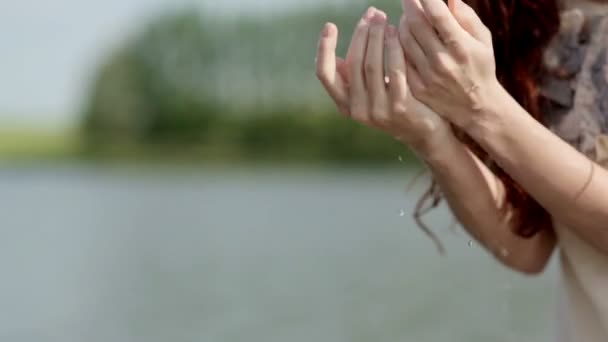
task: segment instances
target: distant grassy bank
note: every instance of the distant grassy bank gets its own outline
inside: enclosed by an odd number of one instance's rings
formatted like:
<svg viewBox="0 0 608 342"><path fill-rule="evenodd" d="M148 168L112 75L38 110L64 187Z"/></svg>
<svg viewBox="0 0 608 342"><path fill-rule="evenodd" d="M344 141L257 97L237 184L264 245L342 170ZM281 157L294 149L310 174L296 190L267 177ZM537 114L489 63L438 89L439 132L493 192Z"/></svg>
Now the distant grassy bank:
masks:
<svg viewBox="0 0 608 342"><path fill-rule="evenodd" d="M389 137L349 122L339 117L333 119L341 122L336 126L326 123L321 119L301 120L291 121L274 117L258 117L247 119L245 123L232 121L216 125L212 134L203 141L190 142L172 138L155 140L144 144L126 139L105 139L99 141L76 130L49 130L25 127L0 129L0 160L7 162L81 162L85 161L123 163L142 161L147 162L200 164L236 164L281 163L318 165L323 164L387 164L400 160L404 163L417 163L405 146L399 144Z"/></svg>
<svg viewBox="0 0 608 342"><path fill-rule="evenodd" d="M78 155L81 148L81 135L75 130L70 130L66 129L62 130L37 128L20 126L21 127L6 127L0 128L0 159L7 161L33 161L56 160L73 159Z"/></svg>

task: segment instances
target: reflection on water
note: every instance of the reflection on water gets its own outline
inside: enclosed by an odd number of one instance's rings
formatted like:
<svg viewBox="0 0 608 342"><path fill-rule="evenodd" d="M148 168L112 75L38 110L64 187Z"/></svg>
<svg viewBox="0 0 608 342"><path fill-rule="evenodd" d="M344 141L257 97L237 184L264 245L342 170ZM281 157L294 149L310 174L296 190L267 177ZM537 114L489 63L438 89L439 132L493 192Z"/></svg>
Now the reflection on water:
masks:
<svg viewBox="0 0 608 342"><path fill-rule="evenodd" d="M541 279L525 279L499 267L476 246L469 249L467 236L449 231L449 217L444 210L431 221L448 247L448 257L441 259L430 241L413 225L409 216L414 198L403 191L409 177L406 172L371 170L296 171L279 169L226 171L176 170L169 171L117 170L79 167L7 169L0 170L0 202L2 210L0 265L2 280L0 284L0 337L7 341L249 341L330 341L546 341L551 334L553 269ZM407 215L397 215L403 207Z"/></svg>

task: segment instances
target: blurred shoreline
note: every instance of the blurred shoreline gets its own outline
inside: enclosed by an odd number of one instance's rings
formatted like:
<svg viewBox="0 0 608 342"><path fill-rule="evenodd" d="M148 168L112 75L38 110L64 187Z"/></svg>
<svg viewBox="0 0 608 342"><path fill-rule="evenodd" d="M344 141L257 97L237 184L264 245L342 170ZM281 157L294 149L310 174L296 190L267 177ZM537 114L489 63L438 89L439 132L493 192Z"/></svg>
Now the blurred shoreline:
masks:
<svg viewBox="0 0 608 342"><path fill-rule="evenodd" d="M231 141L221 140L202 143L187 143L171 141L141 144L136 142L122 141L107 141L91 144L86 136L76 129L54 130L20 127L16 129L0 129L0 161L22 163L90 163L123 164L143 163L150 164L177 164L199 166L209 166L216 165L221 167L232 166L236 167L262 165L271 167L282 166L305 167L382 167L401 166L414 167L420 164L406 147L398 144L388 137L379 136L380 146L371 146L370 150L362 153L355 148L354 153L326 150L318 139L310 139L308 146L305 139L297 139L290 142L286 141L281 144L253 144L247 141L244 145L237 140ZM383 152L376 156L374 149ZM386 144L386 151L382 151L382 144ZM366 128L360 128L364 133Z"/></svg>

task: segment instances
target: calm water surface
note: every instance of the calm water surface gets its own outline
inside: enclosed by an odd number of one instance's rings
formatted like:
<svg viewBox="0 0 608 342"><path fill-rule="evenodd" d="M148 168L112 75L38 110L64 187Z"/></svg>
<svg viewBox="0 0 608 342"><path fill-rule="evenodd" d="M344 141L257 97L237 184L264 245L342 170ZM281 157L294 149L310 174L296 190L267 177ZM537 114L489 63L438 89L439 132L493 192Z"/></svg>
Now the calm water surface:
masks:
<svg viewBox="0 0 608 342"><path fill-rule="evenodd" d="M552 329L555 266L544 277L527 279L502 269L474 244L470 248L465 233L449 231L450 217L444 209L435 214L431 222L448 247L448 257L439 258L432 245L412 223L409 214L419 189L408 195L403 188L412 174L403 170L341 169L308 171L289 169L221 170L125 169L50 166L46 167L0 168L1 245L0 252L0 339L13 342L120 341L146 342L163 341L331 342L458 341L550 341ZM402 208L408 215L400 216Z"/></svg>

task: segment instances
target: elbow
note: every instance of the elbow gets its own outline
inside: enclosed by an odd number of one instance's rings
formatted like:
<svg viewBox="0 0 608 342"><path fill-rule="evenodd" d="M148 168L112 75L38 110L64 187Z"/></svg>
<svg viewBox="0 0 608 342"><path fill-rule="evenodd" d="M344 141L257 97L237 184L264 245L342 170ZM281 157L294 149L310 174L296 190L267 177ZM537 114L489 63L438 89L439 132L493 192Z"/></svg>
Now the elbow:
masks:
<svg viewBox="0 0 608 342"><path fill-rule="evenodd" d="M543 259L540 258L532 260L530 259L524 260L513 260L499 259L500 262L510 269L525 276L533 277L542 274L548 265L549 259L547 258Z"/></svg>
<svg viewBox="0 0 608 342"><path fill-rule="evenodd" d="M543 273L546 269L552 257L554 249L554 244L541 246L532 243L529 247L524 250L520 250L520 254L513 254L507 257L503 256L499 257L499 260L508 267L521 274L527 276L537 276Z"/></svg>
<svg viewBox="0 0 608 342"><path fill-rule="evenodd" d="M528 262L524 264L517 265L514 269L515 270L523 275L531 277L538 276L544 272L548 264L549 259L542 261L538 261Z"/></svg>
<svg viewBox="0 0 608 342"><path fill-rule="evenodd" d="M517 272L527 276L536 276L542 274L547 267L551 259L556 248L557 242L556 236L553 230L545 230L530 239L519 241L517 252L504 256L501 261Z"/></svg>

